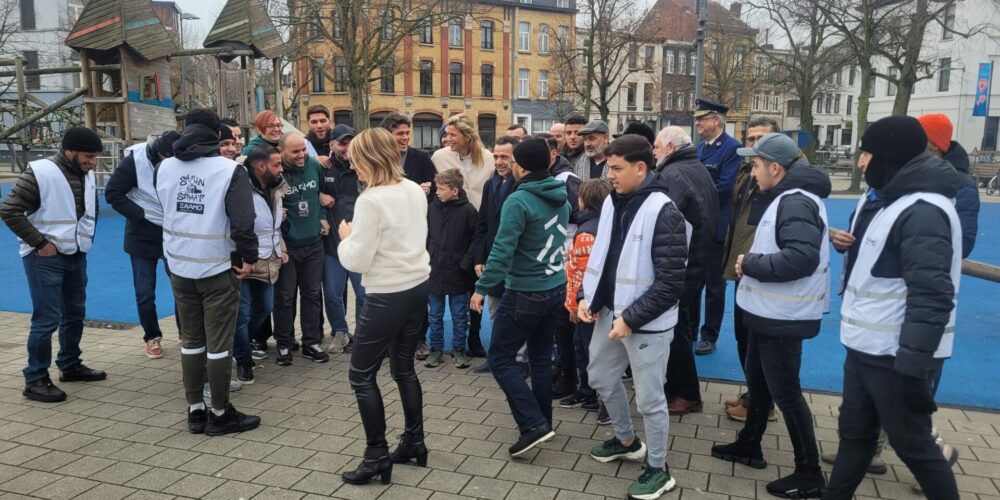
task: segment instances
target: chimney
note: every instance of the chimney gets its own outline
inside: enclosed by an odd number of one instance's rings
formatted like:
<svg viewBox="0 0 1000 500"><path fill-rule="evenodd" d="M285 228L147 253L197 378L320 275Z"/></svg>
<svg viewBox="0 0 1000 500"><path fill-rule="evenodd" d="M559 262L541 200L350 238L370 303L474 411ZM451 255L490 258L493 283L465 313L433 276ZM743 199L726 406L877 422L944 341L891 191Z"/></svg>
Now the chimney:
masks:
<svg viewBox="0 0 1000 500"><path fill-rule="evenodd" d="M740 2L733 2L730 6L730 11L732 15L738 19L741 18L741 14L742 6Z"/></svg>

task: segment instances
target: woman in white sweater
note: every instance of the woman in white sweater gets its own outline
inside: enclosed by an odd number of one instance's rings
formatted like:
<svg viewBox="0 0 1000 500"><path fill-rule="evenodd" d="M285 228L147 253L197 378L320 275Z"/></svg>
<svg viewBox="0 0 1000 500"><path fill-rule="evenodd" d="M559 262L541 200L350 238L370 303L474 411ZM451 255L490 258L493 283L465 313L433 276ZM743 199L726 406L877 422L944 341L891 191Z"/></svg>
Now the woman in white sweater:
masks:
<svg viewBox="0 0 1000 500"><path fill-rule="evenodd" d="M464 189L471 204L479 211L485 183L490 180L495 170L494 160L490 151L485 148L475 128L474 122L465 115L454 115L446 122L445 137L450 147L441 148L433 154L432 160L438 173L450 169L461 169L464 180Z"/></svg>
<svg viewBox="0 0 1000 500"><path fill-rule="evenodd" d="M384 485L390 482L393 463L406 463L415 458L420 466L426 465L427 449L423 441L422 390L414 368L414 356L417 343L423 339L422 327L427 315L428 280L430 271L429 256L426 249L427 231L427 198L420 186L404 177L393 136L383 128L363 130L352 140L349 151L353 167L367 187L356 200L353 222L342 222L339 229L341 240L337 250L340 261L347 270L360 273L367 295L357 323L348 379L356 395L367 440L365 456L359 468L342 474L344 482L363 485L378 475ZM390 358L390 371L397 384L405 418L405 430L399 445L390 455L385 435L386 428L384 406L375 377L388 350Z"/></svg>

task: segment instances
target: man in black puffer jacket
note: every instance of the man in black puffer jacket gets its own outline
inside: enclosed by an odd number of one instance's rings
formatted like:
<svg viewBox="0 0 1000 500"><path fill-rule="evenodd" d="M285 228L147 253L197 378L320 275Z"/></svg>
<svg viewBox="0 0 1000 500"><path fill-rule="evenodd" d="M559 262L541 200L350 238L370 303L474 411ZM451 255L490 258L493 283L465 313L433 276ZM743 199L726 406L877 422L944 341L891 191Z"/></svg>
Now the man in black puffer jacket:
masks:
<svg viewBox="0 0 1000 500"><path fill-rule="evenodd" d="M975 245L978 229L978 217L980 209L980 202L978 186L975 180L969 175L970 167L969 156L965 149L957 142L952 140L953 126L946 114L926 114L917 118L928 137L928 151L933 157L942 158L951 164L959 174L962 184L955 196L955 208L962 225L962 258L968 258Z"/></svg>

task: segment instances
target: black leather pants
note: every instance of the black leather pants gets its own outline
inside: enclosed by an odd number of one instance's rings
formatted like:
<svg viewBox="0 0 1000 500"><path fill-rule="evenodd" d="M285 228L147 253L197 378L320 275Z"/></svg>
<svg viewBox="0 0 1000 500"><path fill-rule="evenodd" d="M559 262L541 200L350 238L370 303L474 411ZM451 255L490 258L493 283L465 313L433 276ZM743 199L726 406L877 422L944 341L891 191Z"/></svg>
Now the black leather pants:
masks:
<svg viewBox="0 0 1000 500"><path fill-rule="evenodd" d="M422 390L414 368L414 355L417 344L422 341L424 333L421 329L427 315L428 285L424 283L411 289L394 293L368 293L357 323L348 379L356 396L369 448L386 447L385 431L386 427L384 405L376 377L387 350L389 354L391 375L397 384L405 419L405 433L413 437L423 439Z"/></svg>

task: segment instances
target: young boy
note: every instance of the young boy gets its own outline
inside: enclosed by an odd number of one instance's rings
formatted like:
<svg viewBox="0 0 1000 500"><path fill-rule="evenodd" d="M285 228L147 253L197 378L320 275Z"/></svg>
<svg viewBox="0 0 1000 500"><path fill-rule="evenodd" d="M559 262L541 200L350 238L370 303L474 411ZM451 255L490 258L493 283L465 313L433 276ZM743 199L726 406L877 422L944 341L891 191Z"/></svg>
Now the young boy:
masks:
<svg viewBox="0 0 1000 500"><path fill-rule="evenodd" d="M429 231L428 236L428 249L431 260L429 307L430 346L431 351L425 363L426 367L436 367L442 363L444 343L443 319L446 296L451 310L453 336L452 351L456 368L467 368L470 363L466 348L470 295L475 278L473 270L473 238L478 219L478 212L469 202L463 189L463 175L459 169L448 169L436 175L436 198L428 210Z"/></svg>
<svg viewBox="0 0 1000 500"><path fill-rule="evenodd" d="M569 312L571 321L576 324L574 335L574 346L580 386L575 393L559 401L559 406L565 408L574 408L579 407L589 411L596 411L598 407L596 392L588 385L587 370L589 355L589 346L594 326L593 323L580 322L577 314L579 295L584 275L596 235L603 203L612 190L610 183L601 179L590 179L582 183L579 192L578 203L579 207L578 228L568 255L566 267L567 283L565 306Z"/></svg>

